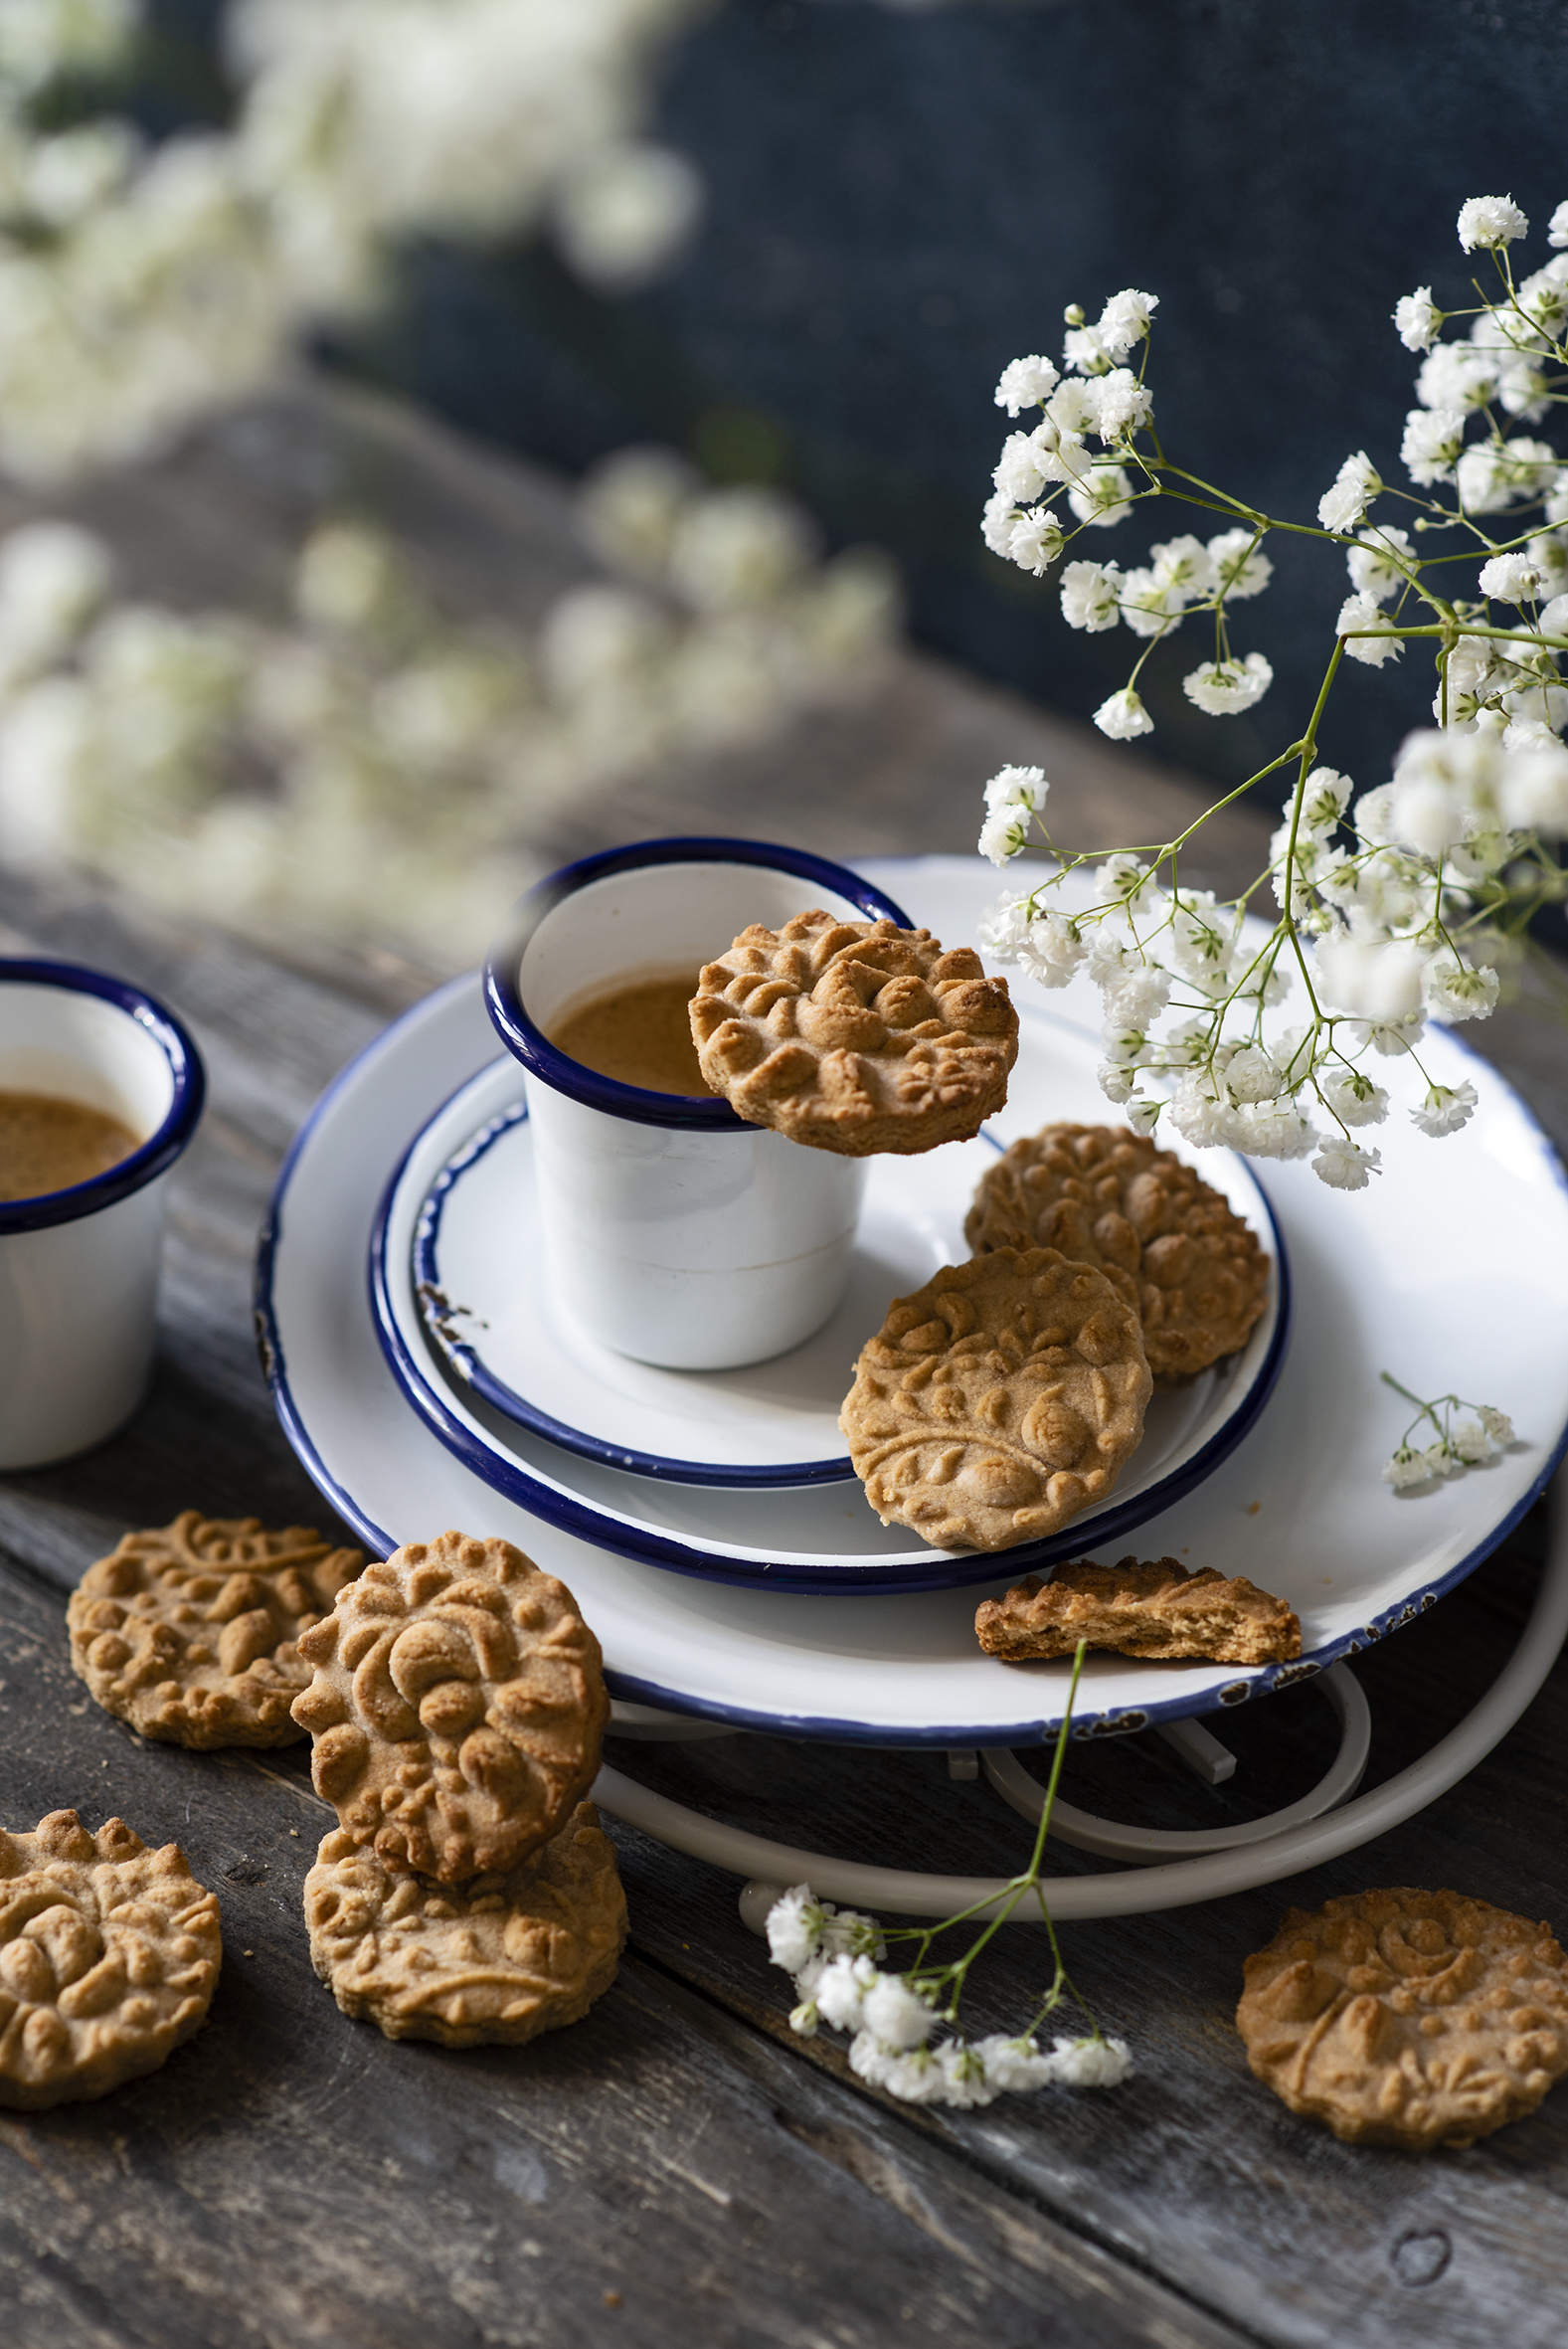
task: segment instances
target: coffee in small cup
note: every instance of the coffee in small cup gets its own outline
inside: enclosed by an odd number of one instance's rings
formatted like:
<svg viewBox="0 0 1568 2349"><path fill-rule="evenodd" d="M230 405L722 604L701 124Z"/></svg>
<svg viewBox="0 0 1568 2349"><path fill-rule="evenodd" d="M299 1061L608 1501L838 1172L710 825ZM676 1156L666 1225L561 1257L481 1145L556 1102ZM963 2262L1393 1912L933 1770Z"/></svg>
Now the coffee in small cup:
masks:
<svg viewBox="0 0 1568 2349"><path fill-rule="evenodd" d="M571 1059L612 1081L650 1091L689 1097L713 1096L702 1074L690 1025L689 1004L699 986L695 969L627 977L572 1006L550 1023L549 1040Z"/></svg>
<svg viewBox="0 0 1568 2349"><path fill-rule="evenodd" d="M126 1159L139 1147L139 1140L120 1120L78 1101L56 1095L0 1088L0 1200L17 1200L61 1191L91 1179Z"/></svg>

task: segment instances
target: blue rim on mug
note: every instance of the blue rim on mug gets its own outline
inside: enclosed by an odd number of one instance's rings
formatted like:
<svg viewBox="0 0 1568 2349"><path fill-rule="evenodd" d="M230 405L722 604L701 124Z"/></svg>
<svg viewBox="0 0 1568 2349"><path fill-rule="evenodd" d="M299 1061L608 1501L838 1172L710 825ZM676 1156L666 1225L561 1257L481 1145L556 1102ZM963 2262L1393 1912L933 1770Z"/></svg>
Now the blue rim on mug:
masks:
<svg viewBox="0 0 1568 2349"><path fill-rule="evenodd" d="M518 992L517 975L524 951L544 919L584 886L619 873L664 864L744 863L790 873L853 904L871 921L888 920L905 929L913 926L909 917L893 900L853 871L801 850L762 841L705 836L676 837L639 842L595 854L561 868L531 889L514 909L502 943L487 959L484 986L486 1009L503 1043L528 1072L583 1105L639 1123L691 1131L757 1133L723 1098L688 1098L631 1086L599 1074L561 1052L528 1016Z"/></svg>
<svg viewBox="0 0 1568 2349"><path fill-rule="evenodd" d="M160 1046L169 1063L173 1086L170 1108L154 1133L126 1158L87 1180L59 1190L0 1203L0 1234L40 1229L69 1222L97 1211L142 1188L168 1170L189 1142L203 1111L206 1087L205 1068L193 1039L180 1021L153 997L127 983L90 968L43 958L0 958L0 987L11 984L50 986L94 996L125 1012Z"/></svg>

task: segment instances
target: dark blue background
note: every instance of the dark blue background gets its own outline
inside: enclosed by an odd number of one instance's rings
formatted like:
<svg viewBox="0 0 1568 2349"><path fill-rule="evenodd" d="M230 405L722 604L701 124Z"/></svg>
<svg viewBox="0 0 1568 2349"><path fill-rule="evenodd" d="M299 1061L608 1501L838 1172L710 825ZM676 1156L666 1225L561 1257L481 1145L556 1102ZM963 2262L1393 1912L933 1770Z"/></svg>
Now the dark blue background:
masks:
<svg viewBox="0 0 1568 2349"><path fill-rule="evenodd" d="M589 295L541 249L480 257L426 251L409 263L400 306L338 357L407 389L465 428L574 471L626 439L656 437L691 449L715 474L780 478L808 501L833 543L869 536L903 562L917 635L928 644L1056 704L1087 714L1124 677L1132 638L1075 634L1060 621L1055 593L986 554L976 520L1006 422L990 402L999 368L1019 351L1060 349L1062 305L1136 284L1161 295L1151 378L1168 452L1269 509L1308 521L1345 452L1363 446L1393 480L1415 365L1388 322L1395 297L1430 278L1440 299L1470 299L1454 219L1468 194L1511 192L1533 219L1523 266L1541 266L1548 214L1568 192L1568 6L1541 0L992 0L913 15L860 0L728 0L675 50L658 109L658 131L697 160L710 195L702 236L668 279L632 299ZM1268 653L1278 681L1258 710L1235 720L1203 720L1178 690L1206 647L1195 626L1155 654L1147 696L1160 728L1147 747L1217 777L1237 777L1295 736L1308 714L1345 577L1330 551L1276 538L1276 585L1237 613L1239 647ZM1349 671L1337 688L1323 748L1363 786L1379 780L1392 745L1431 703L1427 662L1413 653L1398 672ZM1095 535L1094 552L1130 563L1192 519L1178 508Z"/></svg>

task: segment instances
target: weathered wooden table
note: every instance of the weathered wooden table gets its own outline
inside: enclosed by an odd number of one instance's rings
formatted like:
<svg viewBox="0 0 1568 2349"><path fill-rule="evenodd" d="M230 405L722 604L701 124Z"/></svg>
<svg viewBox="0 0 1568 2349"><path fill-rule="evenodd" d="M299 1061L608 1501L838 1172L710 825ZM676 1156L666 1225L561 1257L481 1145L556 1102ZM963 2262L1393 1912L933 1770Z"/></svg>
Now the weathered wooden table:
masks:
<svg viewBox="0 0 1568 2349"><path fill-rule="evenodd" d="M132 1429L83 1462L0 1483L0 1824L22 1828L56 1806L125 1816L149 1842L176 1838L223 1903L227 1963L208 2027L159 2074L96 2104L0 2122L0 2349L405 2349L609 2343L837 2349L894 2341L1006 2349L1142 2342L1177 2349L1250 2343L1546 2349L1568 2339L1568 2085L1534 2117L1467 2153L1420 2160L1347 2148L1290 2114L1249 2076L1232 2022L1243 1956L1272 1933L1283 1905L1381 1883L1453 1886L1568 1927L1561 1789L1568 1766L1568 1672L1562 1665L1509 1738L1463 1785L1398 1833L1286 1887L1149 1918L1066 1928L1068 1963L1138 2064L1115 2094L1053 2090L964 2115L898 2107L854 2082L834 2042L789 2037L786 1982L737 1916L736 1882L615 1825L633 1936L617 1985L581 2025L522 2050L449 2054L347 2023L308 1968L299 1888L324 1822L301 1751L200 1755L146 1744L90 1703L67 1664L64 1592L129 1527L166 1522L179 1508L330 1523L272 1420L250 1337L251 1251L275 1167L297 1123L331 1074L429 980L389 958L320 958L311 971L87 894L0 881L0 952L35 947L117 969L172 1001L196 1028L213 1080L208 1118L175 1182L156 1386ZM958 845L971 835L976 781L1003 757L1042 757L1083 840L1167 834L1181 791L1076 730L914 659L871 711L818 727L789 787L734 821L734 771L573 813L546 844L566 851L679 825L781 832L835 853ZM611 1747L611 1758L669 1794L769 1836L896 1865L1006 1873L1022 1859L1026 1831L985 1784L952 1781L941 1755L846 1752L746 1735L682 1747ZM1470 1709L1510 1651L1540 1559L1541 1526L1532 1523L1434 1612L1355 1661L1373 1708L1372 1781L1402 1767ZM1228 1787L1202 1789L1152 1740L1071 1754L1069 1792L1081 1805L1167 1826L1207 1826L1293 1800L1324 1766L1328 1711L1307 1686L1225 1719L1241 1765ZM209 594L235 547L260 543L276 514L278 467L248 509L245 440L187 475L119 485L90 514ZM457 543L494 557L560 533L560 503L432 437L352 417L432 530L468 498ZM1561 1141L1568 1132L1568 1050L1559 1031L1500 1015L1483 1034ZM1017 2026L1041 1977L1040 1935L1003 1934L976 1980L976 2027ZM1237 816L1213 843L1214 871L1244 875L1268 824Z"/></svg>
<svg viewBox="0 0 1568 2349"><path fill-rule="evenodd" d="M66 1659L64 1590L126 1527L164 1522L181 1507L321 1523L323 1511L272 1421L249 1335L250 1248L277 1158L318 1087L394 1006L368 970L360 998L213 938L136 920L110 905L0 890L0 946L34 945L106 964L152 987L191 1018L210 1063L213 1105L176 1184L156 1388L132 1429L85 1461L0 1485L0 1819L17 1828L60 1806L126 1817L150 1842L175 1837L223 1902L227 1962L208 2028L158 2076L94 2105L0 2119L0 2341L23 2349L486 2343L960 2344L1444 2343L1558 2344L1568 2332L1568 2089L1490 2143L1424 2161L1346 2148L1292 2116L1249 2077L1231 2022L1243 1955L1271 1933L1286 1895L1270 1891L1148 1919L1066 1928L1069 1964L1137 2055L1136 2077L1113 2095L1051 2091L964 2115L900 2109L854 2082L834 2045L790 2040L786 1983L737 1916L735 1882L616 1826L633 1937L618 1983L582 2025L523 2050L445 2054L347 2023L308 1969L299 1889L324 1820L300 1752L201 1754L146 1744L88 1701ZM650 1784L764 1833L903 1865L1007 1872L1022 1856L1025 1830L984 1783L952 1782L941 1756L837 1751L749 1736L611 1753ZM1562 1667L1522 1722L1471 1779L1404 1830L1289 1888L1304 1902L1377 1882L1449 1885L1568 1924L1561 1831L1568 1679ZM1473 1704L1508 1652L1528 1594L1541 1534L1534 1524L1434 1613L1356 1661L1374 1710L1374 1778L1402 1766ZM1072 1793L1085 1806L1192 1826L1293 1798L1322 1766L1327 1709L1308 1687L1225 1720L1242 1767L1218 1793L1200 1788L1152 1741L1072 1754ZM1023 2016L1042 1963L1038 1934L1004 1935L976 1986L986 2029Z"/></svg>

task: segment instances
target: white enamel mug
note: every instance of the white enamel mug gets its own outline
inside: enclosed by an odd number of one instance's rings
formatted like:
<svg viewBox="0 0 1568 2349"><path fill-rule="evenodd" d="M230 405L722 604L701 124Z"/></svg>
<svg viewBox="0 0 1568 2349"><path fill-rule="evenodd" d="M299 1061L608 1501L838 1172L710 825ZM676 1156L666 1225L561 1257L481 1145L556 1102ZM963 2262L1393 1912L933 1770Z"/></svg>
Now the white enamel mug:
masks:
<svg viewBox="0 0 1568 2349"><path fill-rule="evenodd" d="M742 1121L722 1098L674 1096L617 1083L570 1059L549 1041L548 1028L592 996L641 978L700 969L754 921L773 927L817 906L844 920L909 922L901 908L847 869L784 846L723 838L669 838L609 851L564 868L527 895L487 968L486 996L492 1022L524 1070L546 1265L555 1308L618 1352L667 1368L718 1369L762 1361L804 1342L832 1316L848 1283L866 1162L807 1147Z"/></svg>
<svg viewBox="0 0 1568 2349"><path fill-rule="evenodd" d="M65 1098L114 1116L138 1138L138 1148L104 1173L65 1189L0 1202L0 1471L41 1467L85 1451L117 1431L143 1398L152 1362L165 1190L169 1172L193 1133L204 1105L205 1076L195 1045L179 1022L149 995L105 974L50 960L0 959L0 1088Z"/></svg>

